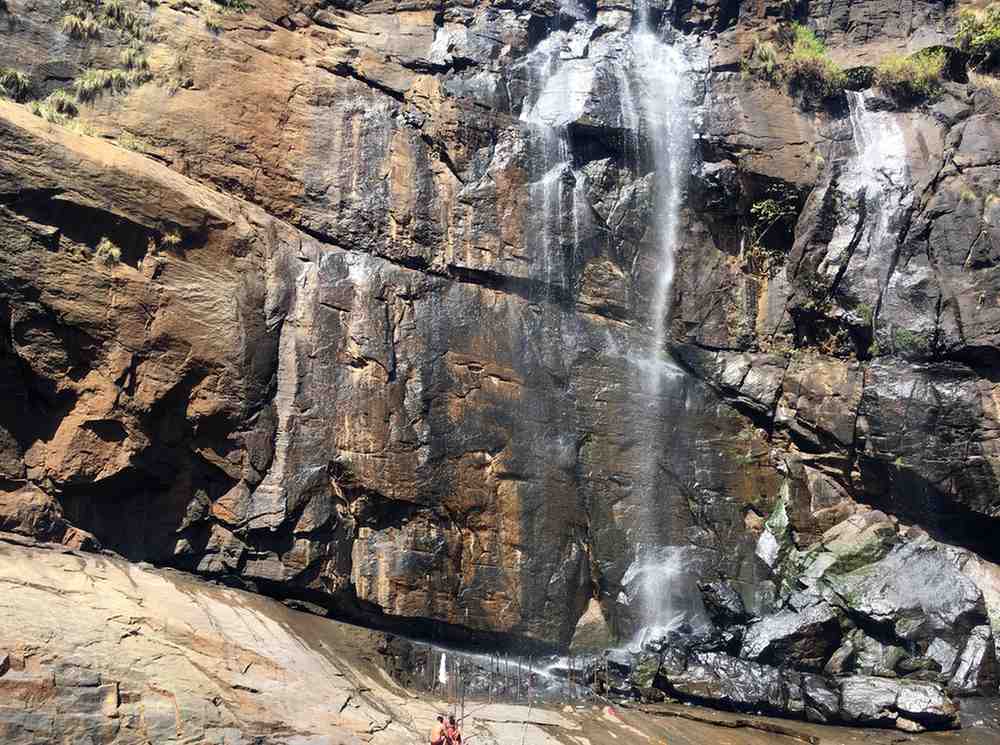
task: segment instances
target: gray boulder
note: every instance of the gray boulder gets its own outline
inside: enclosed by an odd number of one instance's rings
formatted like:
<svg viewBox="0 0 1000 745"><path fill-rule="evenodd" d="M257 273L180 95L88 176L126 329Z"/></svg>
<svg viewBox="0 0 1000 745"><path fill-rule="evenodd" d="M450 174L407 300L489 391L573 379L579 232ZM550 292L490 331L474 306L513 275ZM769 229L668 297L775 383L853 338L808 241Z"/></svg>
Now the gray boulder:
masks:
<svg viewBox="0 0 1000 745"><path fill-rule="evenodd" d="M957 728L959 707L943 687L934 683L858 675L848 676L835 680L817 674L802 673L716 652L688 653L672 648L663 652L654 684L673 697L724 709L759 712L822 723L842 723L865 726L895 727L908 731Z"/></svg>
<svg viewBox="0 0 1000 745"><path fill-rule="evenodd" d="M835 609L824 601L814 598L811 605L806 605L799 610L786 608L750 626L745 635L740 655L745 658L765 663L785 665L804 670L819 671L839 644L841 634L839 617Z"/></svg>
<svg viewBox="0 0 1000 745"><path fill-rule="evenodd" d="M950 687L957 691L968 693L980 691L996 692L998 667L994 642L990 626L984 625L974 628L969 637L950 682Z"/></svg>
<svg viewBox="0 0 1000 745"><path fill-rule="evenodd" d="M821 675L803 674L801 678L802 684L802 696L805 703L805 715L808 720L820 723L833 722L839 720L840 704L840 693L837 687Z"/></svg>
<svg viewBox="0 0 1000 745"><path fill-rule="evenodd" d="M903 642L915 644L925 651L936 637L947 641L964 640L977 627L988 623L983 595L977 586L956 568L942 549L925 535L898 545L881 560L842 575L826 574L823 579L832 603L864 617L874 624L888 628Z"/></svg>
<svg viewBox="0 0 1000 745"><path fill-rule="evenodd" d="M777 668L729 656L721 653L708 652L694 654L687 661L686 667L682 672L671 675L668 680L669 691L680 697L737 710L759 710L777 714L787 714L788 688L782 672Z"/></svg>
<svg viewBox="0 0 1000 745"><path fill-rule="evenodd" d="M903 681L867 676L851 676L840 680L841 702L841 716L844 722L870 726L896 726L909 731L958 727L958 706L941 687L931 683Z"/></svg>

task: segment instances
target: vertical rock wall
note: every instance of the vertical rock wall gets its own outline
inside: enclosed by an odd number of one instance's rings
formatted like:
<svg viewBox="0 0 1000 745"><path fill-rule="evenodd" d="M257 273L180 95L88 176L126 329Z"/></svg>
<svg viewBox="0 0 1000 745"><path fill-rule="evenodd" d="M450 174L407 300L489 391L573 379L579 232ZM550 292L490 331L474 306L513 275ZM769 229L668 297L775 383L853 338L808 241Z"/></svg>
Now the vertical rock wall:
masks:
<svg viewBox="0 0 1000 745"><path fill-rule="evenodd" d="M995 372L997 131L995 99L960 82L948 83L937 102L879 115L898 129L907 170L876 198L879 173L858 177L860 149L846 96L809 109L783 89L739 74L739 61L774 13L728 3L654 10L689 55L697 135L672 298L669 351L680 370L652 401L642 393L649 333L648 302L658 267L649 143L625 102L631 3L455 3L338 3L296 6L274 0L222 18L216 33L187 5L136 8L147 27L151 81L80 109L91 135L44 121L19 104L0 102L0 367L0 526L118 552L305 600L372 624L469 637L567 644L590 599L598 600L597 623L627 634L634 620L623 600L639 527L639 495L657 494L653 529L666 544L685 545L692 575L732 580L755 614L779 610L798 579L787 560L820 545L824 534L868 505L958 546L996 622L996 529ZM9 2L0 55L24 68L38 97L113 59L122 41L112 29L93 42L60 33L58 4ZM569 168L552 175L535 129L520 115L537 90L529 52L561 28L563 63L588 73L574 115L563 123L572 148ZM949 11L918 3L919 25L901 24L904 10L860 6L807 16L846 64L869 63L885 50L847 17L882 18L892 48L916 49L941 41ZM793 212L769 237L777 261L764 272L747 257L753 205L776 193L786 195ZM105 265L94 256L103 238L120 247L121 260ZM871 222L890 200L896 211L875 242ZM655 472L641 464L651 442L662 451ZM543 210L537 196L547 188L557 198Z"/></svg>

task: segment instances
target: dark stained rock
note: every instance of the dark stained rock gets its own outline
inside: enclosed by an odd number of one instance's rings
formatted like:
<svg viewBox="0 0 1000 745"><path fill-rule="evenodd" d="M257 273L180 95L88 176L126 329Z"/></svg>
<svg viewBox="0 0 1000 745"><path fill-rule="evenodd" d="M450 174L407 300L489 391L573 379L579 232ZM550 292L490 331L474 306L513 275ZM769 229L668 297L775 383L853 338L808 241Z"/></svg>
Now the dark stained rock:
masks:
<svg viewBox="0 0 1000 745"><path fill-rule="evenodd" d="M898 724L899 719L904 719L903 728L909 729L908 721L916 721L923 728L948 728L957 725L958 707L939 687L932 684L890 680L872 677L854 676L840 680L843 719L847 722L866 725L891 726Z"/></svg>
<svg viewBox="0 0 1000 745"><path fill-rule="evenodd" d="M805 715L808 720L821 723L835 722L840 718L841 706L839 689L835 684L822 676L805 673L802 677L802 693L805 705Z"/></svg>
<svg viewBox="0 0 1000 745"><path fill-rule="evenodd" d="M1000 673L997 661L995 641L991 628L987 624L973 629L969 636L964 649L958 658L954 673L949 682L950 687L958 691L973 693L986 691L991 692L995 691Z"/></svg>
<svg viewBox="0 0 1000 745"><path fill-rule="evenodd" d="M722 628L745 623L749 617L741 597L729 582L719 580L699 583L698 586L706 612L711 620L718 626Z"/></svg>
<svg viewBox="0 0 1000 745"><path fill-rule="evenodd" d="M811 603L799 609L783 609L750 625L744 637L740 653L742 657L773 665L787 665L797 669L813 671L820 671L840 642L840 622L838 612L824 601L814 597Z"/></svg>
<svg viewBox="0 0 1000 745"><path fill-rule="evenodd" d="M694 653L687 661L684 671L660 670L666 682L668 692L685 699L705 702L739 710L762 710L774 713L781 713L785 711L788 699L787 685L780 671L776 668L718 653Z"/></svg>
<svg viewBox="0 0 1000 745"><path fill-rule="evenodd" d="M655 680L670 696L740 711L761 711L776 715L824 723L845 723L867 726L898 727L902 729L947 729L958 726L958 706L940 685L870 676L850 676L833 679L818 675L793 671L713 652L696 652L685 657L667 649Z"/></svg>

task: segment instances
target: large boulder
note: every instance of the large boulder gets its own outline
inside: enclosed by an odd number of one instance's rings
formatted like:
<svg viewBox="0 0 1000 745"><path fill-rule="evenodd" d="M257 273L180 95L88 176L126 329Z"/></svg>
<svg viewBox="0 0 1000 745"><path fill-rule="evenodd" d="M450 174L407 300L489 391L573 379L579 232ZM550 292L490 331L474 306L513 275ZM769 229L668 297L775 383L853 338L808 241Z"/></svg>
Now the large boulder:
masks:
<svg viewBox="0 0 1000 745"><path fill-rule="evenodd" d="M799 672L734 657L718 652L695 652L687 654L675 647L664 651L655 676L649 678L670 695L681 699L739 711L753 711L816 722L895 727L908 731L928 729L948 729L959 726L957 703L941 686L931 683L867 676L850 676L838 678Z"/></svg>
<svg viewBox="0 0 1000 745"><path fill-rule="evenodd" d="M721 580L699 582L698 587L706 613L713 622L721 628L745 623L749 617L742 598L729 582Z"/></svg>
<svg viewBox="0 0 1000 745"><path fill-rule="evenodd" d="M938 686L928 683L919 683L864 676L852 676L840 680L841 703L841 716L844 722L873 726L895 726L907 730L929 728L949 728L958 726L958 705Z"/></svg>
<svg viewBox="0 0 1000 745"><path fill-rule="evenodd" d="M837 648L841 635L839 614L833 607L818 597L799 596L798 608L785 608L750 625L745 635L740 653L742 657L770 664L788 666L801 670L820 671L832 652Z"/></svg>
<svg viewBox="0 0 1000 745"><path fill-rule="evenodd" d="M925 650L934 638L964 639L977 627L988 622L982 591L955 567L943 549L926 536L919 536L897 546L882 559L845 574L825 574L823 580L832 602L871 622L891 629L896 638L904 642L917 643Z"/></svg>

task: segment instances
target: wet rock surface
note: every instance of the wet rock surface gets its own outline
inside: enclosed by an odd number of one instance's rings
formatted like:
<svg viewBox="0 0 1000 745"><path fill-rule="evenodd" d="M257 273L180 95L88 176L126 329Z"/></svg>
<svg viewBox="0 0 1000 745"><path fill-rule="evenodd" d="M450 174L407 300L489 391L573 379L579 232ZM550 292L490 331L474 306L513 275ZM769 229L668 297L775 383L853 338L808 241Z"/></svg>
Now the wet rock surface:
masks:
<svg viewBox="0 0 1000 745"><path fill-rule="evenodd" d="M3 743L33 745L86 742L108 745L197 742L224 745L333 745L424 742L435 715L457 705L440 689L430 690L416 682L403 686L385 676L383 652L405 647L372 632L292 609L260 595L227 588L174 571L139 567L114 556L68 550L60 544L38 545L12 534L0 534L0 732ZM802 723L783 724L763 717L739 718L707 710L667 705L647 711L574 697L570 706L535 702L491 703L489 697L470 696L465 705L464 737L495 745L555 745L566 740L592 745L629 737L652 741L712 742L723 736L735 745L763 745L844 734ZM992 710L981 706L969 727L949 741L967 745L989 743ZM892 742L882 733L865 733L867 739L880 745Z"/></svg>
<svg viewBox="0 0 1000 745"><path fill-rule="evenodd" d="M593 650L630 639L641 623L642 546L681 547L654 570L695 599L715 627L618 665L615 691L651 690L736 709L913 730L954 726L954 695L996 692L1000 606L998 392L1000 135L996 96L956 77L934 100L901 108L878 90L850 91L818 106L738 70L751 43L770 34L787 9L710 2L687 6L650 3L660 36L684 51L693 137L664 349L649 350L651 300L659 271L655 161L634 66L633 3L359 2L295 6L268 0L209 24L190 3L130 7L144 21L150 81L79 107L90 134L32 115L25 105L0 100L0 530L198 573L378 628L465 644L557 651L575 641ZM88 41L61 32L62 4L9 0L0 7L0 60L25 73L37 100L95 70L116 66L128 42L117 29ZM947 44L956 9L935 2L835 4L793 10L846 66L872 66L889 53ZM768 199L785 211L764 237L754 218ZM78 686L93 704L111 694L90 683Z"/></svg>

